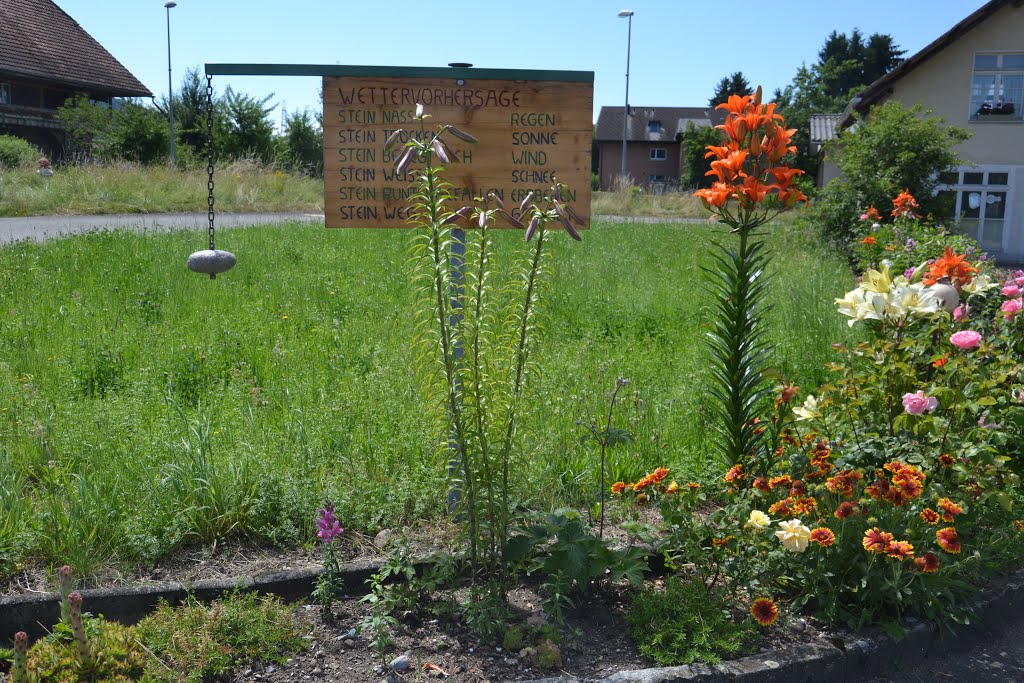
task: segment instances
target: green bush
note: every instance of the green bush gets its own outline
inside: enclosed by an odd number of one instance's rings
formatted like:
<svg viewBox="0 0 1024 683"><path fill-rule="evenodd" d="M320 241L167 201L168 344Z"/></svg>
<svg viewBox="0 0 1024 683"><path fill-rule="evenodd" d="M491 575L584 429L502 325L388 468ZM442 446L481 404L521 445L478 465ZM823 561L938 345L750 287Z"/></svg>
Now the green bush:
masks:
<svg viewBox="0 0 1024 683"><path fill-rule="evenodd" d="M854 128L848 129L828 148L829 158L842 170L842 177L834 180L822 191L813 207L809 218L821 231L826 238L846 249L854 237L858 217L870 206L883 211L901 191L907 190L920 201L922 214L942 213L941 199L934 195L940 173L954 169L962 163L954 148L970 136L970 132L961 128L944 125L941 118L931 116L919 105L908 108L895 100L871 108L868 116Z"/></svg>
<svg viewBox="0 0 1024 683"><path fill-rule="evenodd" d="M24 139L10 135L0 135L0 170L8 169L29 168L41 154L37 148Z"/></svg>
<svg viewBox="0 0 1024 683"><path fill-rule="evenodd" d="M719 595L709 592L700 580L685 581L671 576L666 582L664 591L649 587L636 596L626 617L630 635L642 653L653 658L661 665L671 666L701 661L712 664L719 662L723 655L739 655L756 628L747 621L737 623L732 620L727 604Z"/></svg>

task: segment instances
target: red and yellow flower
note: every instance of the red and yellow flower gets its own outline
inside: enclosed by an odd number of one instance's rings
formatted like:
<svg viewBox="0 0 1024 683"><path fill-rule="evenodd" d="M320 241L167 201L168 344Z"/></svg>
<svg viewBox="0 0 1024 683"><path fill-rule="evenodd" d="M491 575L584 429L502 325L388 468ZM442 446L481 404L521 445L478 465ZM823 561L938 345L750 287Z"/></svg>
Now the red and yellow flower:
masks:
<svg viewBox="0 0 1024 683"><path fill-rule="evenodd" d="M936 531L936 540L941 549L950 554L959 554L961 551L961 544L955 527L947 527Z"/></svg>
<svg viewBox="0 0 1024 683"><path fill-rule="evenodd" d="M628 488L632 488L622 481L618 481L611 485L611 493L618 495Z"/></svg>
<svg viewBox="0 0 1024 683"><path fill-rule="evenodd" d="M809 539L823 547L831 547L835 542L835 535L831 530L825 527L820 527L813 529L810 533Z"/></svg>
<svg viewBox="0 0 1024 683"><path fill-rule="evenodd" d="M938 556L933 552L927 552L924 555L914 558L913 563L916 570L928 573L933 573L937 572L940 566L940 562Z"/></svg>
<svg viewBox="0 0 1024 683"><path fill-rule="evenodd" d="M940 515L934 510L930 508L926 508L920 512L920 518L926 523L930 525L936 525L940 520Z"/></svg>
<svg viewBox="0 0 1024 683"><path fill-rule="evenodd" d="M878 527L874 527L865 531L862 545L865 550L875 553L885 553L893 539L892 533L880 531Z"/></svg>
<svg viewBox="0 0 1024 683"><path fill-rule="evenodd" d="M963 512L963 508L959 505L953 502L948 498L943 498L938 501L938 506L942 511L942 521L948 523L952 523L955 517Z"/></svg>
<svg viewBox="0 0 1024 683"><path fill-rule="evenodd" d="M778 620L779 610L774 601L768 598L757 598L751 606L750 613L753 618L760 626L767 627L772 625Z"/></svg>
<svg viewBox="0 0 1024 683"><path fill-rule="evenodd" d="M907 541L900 541L892 540L886 548L885 552L890 558L902 560L914 557L914 546Z"/></svg>

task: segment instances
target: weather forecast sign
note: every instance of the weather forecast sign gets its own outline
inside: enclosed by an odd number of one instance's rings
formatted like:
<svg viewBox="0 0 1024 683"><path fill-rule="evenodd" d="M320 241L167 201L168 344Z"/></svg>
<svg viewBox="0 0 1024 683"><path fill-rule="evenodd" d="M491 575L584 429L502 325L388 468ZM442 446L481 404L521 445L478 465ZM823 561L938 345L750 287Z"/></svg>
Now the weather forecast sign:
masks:
<svg viewBox="0 0 1024 683"><path fill-rule="evenodd" d="M557 181L567 186L574 210L589 224L592 126L593 72L564 72L451 69L364 68L370 75L323 76L325 217L327 227L406 227L409 198L414 191L415 167L398 174L393 167L403 149L399 144L385 151L385 142L394 130L402 129L420 138L434 134L442 124L452 124L479 140L474 145L449 136L446 140L457 155L444 174L458 207L493 191L509 206L517 206L531 192L542 193ZM423 122L415 118L417 104L422 104L429 117Z"/></svg>

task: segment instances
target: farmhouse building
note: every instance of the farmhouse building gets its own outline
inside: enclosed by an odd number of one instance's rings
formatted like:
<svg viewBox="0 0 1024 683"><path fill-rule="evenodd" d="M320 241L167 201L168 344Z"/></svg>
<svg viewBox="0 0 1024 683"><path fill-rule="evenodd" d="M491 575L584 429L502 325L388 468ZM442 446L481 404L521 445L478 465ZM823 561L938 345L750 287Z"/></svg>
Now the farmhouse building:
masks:
<svg viewBox="0 0 1024 683"><path fill-rule="evenodd" d="M152 93L52 0L3 0L0 4L0 134L11 134L28 140L50 155L58 156L63 145L63 133L55 115L57 109L73 96L81 94L93 101L113 104L114 97L153 97Z"/></svg>

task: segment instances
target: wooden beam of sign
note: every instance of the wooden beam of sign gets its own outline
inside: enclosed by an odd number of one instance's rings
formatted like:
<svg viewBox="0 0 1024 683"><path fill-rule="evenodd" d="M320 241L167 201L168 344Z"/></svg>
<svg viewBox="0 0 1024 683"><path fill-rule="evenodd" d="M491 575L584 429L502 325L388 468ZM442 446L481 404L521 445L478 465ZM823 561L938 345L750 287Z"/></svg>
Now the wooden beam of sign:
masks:
<svg viewBox="0 0 1024 683"><path fill-rule="evenodd" d="M394 172L395 159L404 149L397 144L386 152L383 146L393 130L402 129L424 137L435 134L441 125L452 124L477 138L478 144L466 143L449 134L445 139L457 158L444 170L444 177L453 187L452 209L469 204L473 198L494 191L508 204L517 205L531 192L545 192L557 181L569 187L571 205L589 227L593 82L340 76L324 78L324 152L325 220L327 227L409 227L406 217L416 166L400 176ZM416 104L423 104L428 117L424 122L415 119Z"/></svg>

